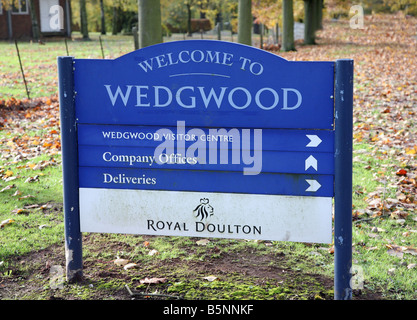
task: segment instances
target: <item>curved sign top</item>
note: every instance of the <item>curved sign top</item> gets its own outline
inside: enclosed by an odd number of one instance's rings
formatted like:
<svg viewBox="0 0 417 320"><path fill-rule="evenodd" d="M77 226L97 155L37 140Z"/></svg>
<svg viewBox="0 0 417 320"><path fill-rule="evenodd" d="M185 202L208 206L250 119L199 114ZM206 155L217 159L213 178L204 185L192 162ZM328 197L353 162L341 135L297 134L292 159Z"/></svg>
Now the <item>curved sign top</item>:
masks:
<svg viewBox="0 0 417 320"><path fill-rule="evenodd" d="M321 61L309 62L301 62L288 61L274 54L248 46L229 42L204 40L186 40L155 45L135 51L113 60L74 59L74 74L77 110L77 122L86 124L155 125L175 126L178 119L185 121L187 125L203 127L276 128L307 129L334 129L334 62Z"/></svg>

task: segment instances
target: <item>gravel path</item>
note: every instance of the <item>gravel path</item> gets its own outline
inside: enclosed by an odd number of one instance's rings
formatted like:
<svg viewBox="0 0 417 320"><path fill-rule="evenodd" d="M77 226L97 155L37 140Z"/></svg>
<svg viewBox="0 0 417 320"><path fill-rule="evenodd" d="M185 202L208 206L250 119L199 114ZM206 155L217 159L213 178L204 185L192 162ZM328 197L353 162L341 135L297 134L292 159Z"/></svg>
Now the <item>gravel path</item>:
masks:
<svg viewBox="0 0 417 320"><path fill-rule="evenodd" d="M169 37L164 37L164 42L169 41L187 40L204 39L217 40L217 33L216 29L206 32L202 35L198 33L194 33L191 38L183 34L173 34ZM294 22L294 40L304 39L304 23ZM228 41L237 42L237 34L233 34L233 36L229 30L222 30L221 33L221 40ZM275 38L273 31L271 29L270 35L264 37L264 43L273 43ZM259 44L259 34L253 34L252 39L254 45ZM282 35L282 30L280 28L280 39Z"/></svg>

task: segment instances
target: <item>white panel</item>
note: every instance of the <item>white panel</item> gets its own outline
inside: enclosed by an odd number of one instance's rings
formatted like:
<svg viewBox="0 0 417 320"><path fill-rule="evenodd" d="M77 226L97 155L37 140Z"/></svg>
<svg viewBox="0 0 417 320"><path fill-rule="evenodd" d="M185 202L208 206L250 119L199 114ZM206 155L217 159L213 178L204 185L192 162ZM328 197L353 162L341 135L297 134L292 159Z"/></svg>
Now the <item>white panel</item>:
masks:
<svg viewBox="0 0 417 320"><path fill-rule="evenodd" d="M164 235L267 240L325 243L330 243L332 239L332 197L315 197L214 193L162 191L80 188L80 223L82 232L118 233L153 235ZM198 210L194 211L198 206L201 210L198 216Z"/></svg>

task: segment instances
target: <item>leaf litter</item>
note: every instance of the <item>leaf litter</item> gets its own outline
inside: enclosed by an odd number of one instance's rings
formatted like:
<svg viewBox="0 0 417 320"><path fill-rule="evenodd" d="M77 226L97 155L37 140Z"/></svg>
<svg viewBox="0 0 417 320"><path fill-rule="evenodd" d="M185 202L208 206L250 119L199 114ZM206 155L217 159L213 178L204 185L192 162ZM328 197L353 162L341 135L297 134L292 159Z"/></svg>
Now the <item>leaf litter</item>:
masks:
<svg viewBox="0 0 417 320"><path fill-rule="evenodd" d="M54 96L49 98L38 98L30 100L26 99L18 100L13 98L6 101L0 99L0 130L3 134L0 137L1 154L0 159L6 162L1 171L1 177L4 180L13 176L14 172L7 168L7 163L14 164L32 159L41 155L51 155L50 160L44 160L39 163L27 163L25 168L34 170L38 169L42 169L50 165L55 165L56 160L52 156L59 154L61 149L59 121L59 111L58 98Z"/></svg>
<svg viewBox="0 0 417 320"><path fill-rule="evenodd" d="M383 15L375 14L365 16L364 29L350 30L348 20L342 20L328 24L318 34L318 46L307 46L295 52L281 53L283 57L289 60L321 60L326 61L345 58L354 59L354 109L353 144L365 147L354 149L353 162L371 173L372 179L380 185L371 193L362 186L354 186L353 192L364 199L367 208L352 208L352 219L356 222L378 218L389 219L403 226L409 218L417 222L417 75L417 41L416 32L417 18L398 13L394 15ZM392 256L403 258L404 254L414 255L414 248L387 243L387 253ZM367 235L372 238L380 238L382 230L376 229ZM404 238L410 236L411 230L403 233ZM333 254L333 247L328 251ZM368 250L375 250L374 246Z"/></svg>

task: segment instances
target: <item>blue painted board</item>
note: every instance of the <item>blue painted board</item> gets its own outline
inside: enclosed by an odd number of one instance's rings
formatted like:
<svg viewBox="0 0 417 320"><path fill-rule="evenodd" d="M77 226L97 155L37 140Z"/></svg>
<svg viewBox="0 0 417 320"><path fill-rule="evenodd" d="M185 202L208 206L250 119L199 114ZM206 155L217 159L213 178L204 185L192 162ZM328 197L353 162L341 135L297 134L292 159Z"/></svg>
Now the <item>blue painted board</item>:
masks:
<svg viewBox="0 0 417 320"><path fill-rule="evenodd" d="M333 175L308 175L263 173L251 176L244 175L240 172L233 172L186 170L138 169L114 168L85 167L79 167L79 188L137 189L144 190L162 190L208 192L239 193L283 195L333 197L334 192L333 187ZM312 189L317 191L307 191Z"/></svg>
<svg viewBox="0 0 417 320"><path fill-rule="evenodd" d="M229 42L202 40L189 40L159 44L144 48L113 60L75 59L74 72L76 115L79 123L95 124L148 125L175 126L177 120L184 120L187 126L202 127L273 128L321 129L333 129L334 117L334 62L321 61L317 62L288 61L274 54L248 46Z"/></svg>
<svg viewBox="0 0 417 320"><path fill-rule="evenodd" d="M134 147L155 147L161 144L166 138L161 134L155 134L161 129L169 129L173 134L177 134L177 127L161 126L140 126L100 125L90 125L80 124L78 127L78 141L79 145L98 145ZM293 151L316 152L334 152L334 131L330 130L302 130L280 129L261 129L262 141L262 150ZM233 148L233 144L234 132L238 132L238 138L243 139L242 129L234 128L203 128L197 128L203 132L206 136L196 135L193 141L191 134L188 135L186 142L186 147L200 139L206 141L216 134L213 130L217 130L217 142L218 148L223 148L225 145L219 142L228 139L228 148ZM251 145L253 150L254 135L261 134L253 129L244 129L249 130ZM193 128L185 127L184 132L186 135ZM163 141L155 141L154 137L160 137Z"/></svg>
<svg viewBox="0 0 417 320"><path fill-rule="evenodd" d="M241 152L234 155L232 150L226 150L220 151L210 154L210 150L200 155L197 152L183 155L180 158L164 153L155 157L155 149L151 147L118 147L96 146L79 146L79 165L89 167L137 168L167 169L186 170L196 170L239 171L243 174L243 168L259 168L259 172L289 173L334 174L334 157L333 153L295 152L264 151L255 153L246 151L244 159Z"/></svg>

